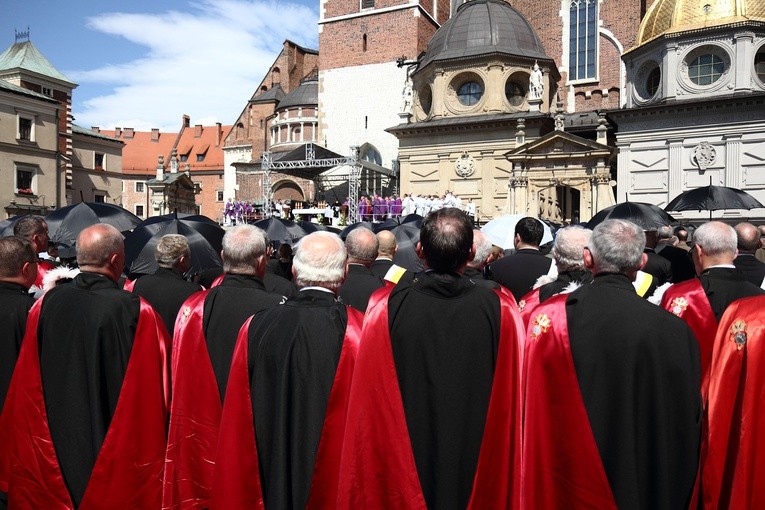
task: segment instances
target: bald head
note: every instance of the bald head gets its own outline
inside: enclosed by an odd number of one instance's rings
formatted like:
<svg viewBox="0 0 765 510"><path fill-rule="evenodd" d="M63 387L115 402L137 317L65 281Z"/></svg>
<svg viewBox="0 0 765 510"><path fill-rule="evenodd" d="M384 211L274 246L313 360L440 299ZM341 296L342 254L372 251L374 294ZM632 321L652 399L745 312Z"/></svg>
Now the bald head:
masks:
<svg viewBox="0 0 765 510"><path fill-rule="evenodd" d="M391 231L386 230L382 230L376 234L378 241L378 257L392 259L395 254L397 248L397 244L395 236Z"/></svg>
<svg viewBox="0 0 765 510"><path fill-rule="evenodd" d="M747 222L743 222L736 225L735 229L737 237L737 245L739 252L753 254L760 245L761 234L758 228L752 224Z"/></svg>
<svg viewBox="0 0 765 510"><path fill-rule="evenodd" d="M373 232L365 228L356 228L347 235L345 242L349 263L362 264L369 267L377 256L378 250L378 242L377 238Z"/></svg>
<svg viewBox="0 0 765 510"><path fill-rule="evenodd" d="M76 245L77 261L82 271L102 274L116 281L123 271L125 258L123 235L114 227L107 224L97 224L83 230L78 236Z"/></svg>

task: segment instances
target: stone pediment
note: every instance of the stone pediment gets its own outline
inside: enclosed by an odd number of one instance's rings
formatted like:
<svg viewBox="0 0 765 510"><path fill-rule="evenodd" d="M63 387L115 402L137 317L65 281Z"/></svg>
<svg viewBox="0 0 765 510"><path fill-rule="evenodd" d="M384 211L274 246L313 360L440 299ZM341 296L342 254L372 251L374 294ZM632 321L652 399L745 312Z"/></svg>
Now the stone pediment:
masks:
<svg viewBox="0 0 765 510"><path fill-rule="evenodd" d="M562 131L556 130L542 137L524 144L504 154L507 159L511 161L568 157L590 157L609 158L614 152L614 148Z"/></svg>

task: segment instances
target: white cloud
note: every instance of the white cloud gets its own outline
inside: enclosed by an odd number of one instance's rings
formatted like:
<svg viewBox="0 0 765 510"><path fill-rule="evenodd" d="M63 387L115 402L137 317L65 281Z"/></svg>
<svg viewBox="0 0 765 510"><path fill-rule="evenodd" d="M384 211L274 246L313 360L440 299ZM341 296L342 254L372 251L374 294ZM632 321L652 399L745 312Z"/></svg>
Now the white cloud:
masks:
<svg viewBox="0 0 765 510"><path fill-rule="evenodd" d="M189 114L192 124L233 123L255 90L280 50L286 38L304 46L316 48L318 13L305 5L289 1L249 0L204 0L191 4L186 12L174 10L150 14L111 13L89 18L89 28L124 39L147 48L142 58L83 71L70 72L70 78L80 84L80 90L90 84L110 87L112 92L79 102L75 91L73 108L77 124L111 129L116 126L147 130L154 128L171 131L179 129L182 115Z"/></svg>

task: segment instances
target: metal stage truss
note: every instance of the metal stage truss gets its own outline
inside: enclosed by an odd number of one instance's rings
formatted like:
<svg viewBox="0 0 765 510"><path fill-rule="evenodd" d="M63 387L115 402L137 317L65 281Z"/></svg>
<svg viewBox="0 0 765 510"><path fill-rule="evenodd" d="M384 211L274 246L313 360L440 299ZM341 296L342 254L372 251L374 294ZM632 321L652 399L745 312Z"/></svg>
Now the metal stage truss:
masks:
<svg viewBox="0 0 765 510"><path fill-rule="evenodd" d="M398 177L395 171L361 159L358 146L351 146L351 155L347 157L340 156L319 146L317 152L317 147L312 143L307 143L302 147L298 147L276 160L272 152L263 152L261 162L261 171L263 175L263 192L265 203L270 203L273 195L271 177L272 172L276 171L293 176L314 180L319 187L319 180L323 179L324 183L337 182L339 175L332 178L323 177L315 171L339 167L348 167L348 174L341 179L348 182L348 223L354 223L360 221L358 204L360 189L360 179L363 168L394 178Z"/></svg>

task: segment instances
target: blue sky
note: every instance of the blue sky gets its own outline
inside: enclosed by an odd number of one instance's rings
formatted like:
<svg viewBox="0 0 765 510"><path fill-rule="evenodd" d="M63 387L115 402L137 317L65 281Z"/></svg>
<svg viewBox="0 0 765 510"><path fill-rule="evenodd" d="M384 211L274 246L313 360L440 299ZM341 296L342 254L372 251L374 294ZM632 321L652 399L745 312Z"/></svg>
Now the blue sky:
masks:
<svg viewBox="0 0 765 510"><path fill-rule="evenodd" d="M178 130L184 113L190 115L192 124L233 124L287 39L314 49L318 48L318 0L131 0L127 2L108 0L0 0L0 52L14 43L14 29L25 31L29 27L31 41L60 72L79 85L73 92L73 111L76 124L86 127L98 126L107 130L117 126L145 129Z"/></svg>

